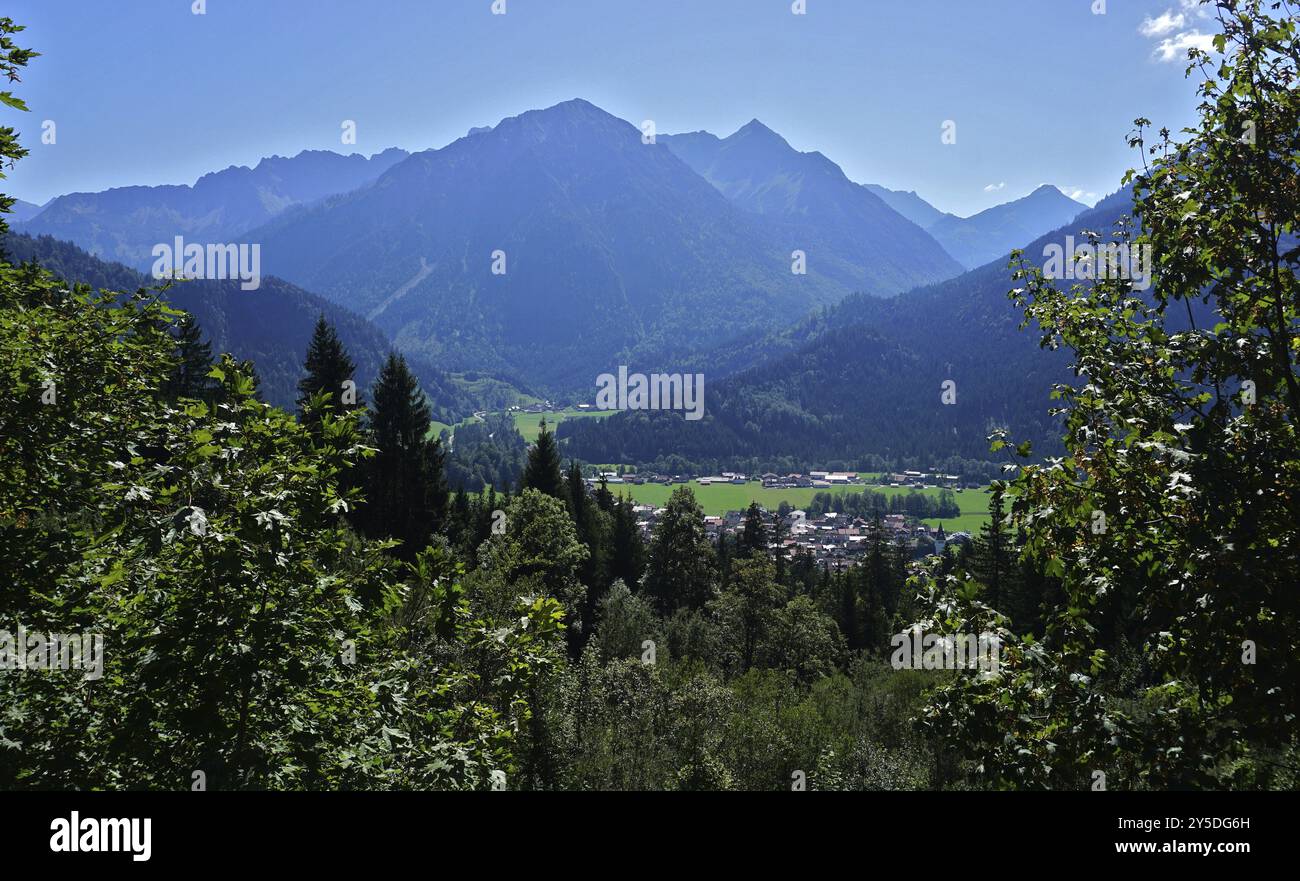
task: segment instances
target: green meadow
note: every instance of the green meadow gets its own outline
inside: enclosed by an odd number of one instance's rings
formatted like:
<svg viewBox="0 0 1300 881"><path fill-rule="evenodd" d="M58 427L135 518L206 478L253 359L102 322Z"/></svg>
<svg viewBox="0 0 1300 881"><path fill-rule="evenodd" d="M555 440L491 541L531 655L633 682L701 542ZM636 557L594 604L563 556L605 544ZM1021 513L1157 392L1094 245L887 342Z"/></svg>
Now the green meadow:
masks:
<svg viewBox="0 0 1300 881"><path fill-rule="evenodd" d="M543 413L535 413L515 412L514 419L516 428L528 443L534 443L540 433L541 422L544 418L549 428L553 431L558 424L566 419L581 418L590 418L608 415L605 411L591 410L578 410L574 408L567 408L563 410Z"/></svg>
<svg viewBox="0 0 1300 881"><path fill-rule="evenodd" d="M688 484L707 515L720 515L732 510L743 510L753 501L773 511L784 501L796 508L806 506L817 492L828 492L838 494L859 493L865 488L891 496L915 492L937 497L940 492L937 488L917 490L905 488L870 485L860 486L836 486L828 488L808 488L772 489L763 487L757 481L742 485L712 484L705 486L692 482ZM926 524L935 527L942 524L947 531L976 531L987 521L990 496L983 490L967 490L954 494L962 513L957 518L925 520ZM663 506L676 486L657 484L612 484L610 489L612 493L627 495L640 503Z"/></svg>

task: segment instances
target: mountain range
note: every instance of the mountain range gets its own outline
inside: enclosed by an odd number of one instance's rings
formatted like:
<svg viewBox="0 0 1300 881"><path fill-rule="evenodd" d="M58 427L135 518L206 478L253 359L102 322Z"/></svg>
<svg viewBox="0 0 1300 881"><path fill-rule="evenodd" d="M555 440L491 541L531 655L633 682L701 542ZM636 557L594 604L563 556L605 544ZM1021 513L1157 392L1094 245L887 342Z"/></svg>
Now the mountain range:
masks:
<svg viewBox="0 0 1300 881"><path fill-rule="evenodd" d="M671 468L674 460L724 467L779 467L780 462L861 463L865 454L929 464L947 459L990 460L987 437L995 428L1005 428L1016 442L1030 440L1036 453L1051 453L1059 447L1060 425L1049 412L1051 385L1069 378L1065 353L1041 350L1036 328L1020 329L1021 316L1007 297L1013 285L1006 260L999 259L959 276L888 299L857 295L776 333L708 353L689 368L725 378L709 386L703 420L685 423L680 413L631 411L604 418L565 422L558 429L567 453L594 462L652 463ZM1107 230L1132 209L1132 191L1122 190L1058 229L1021 243L1028 261L1041 262L1044 248L1086 229ZM943 383L952 381L955 401L945 403Z"/></svg>
<svg viewBox="0 0 1300 881"><path fill-rule="evenodd" d="M367 380L391 345L407 354L445 422L481 405L451 373L491 376L554 397L585 400L596 376L628 363L638 370L706 370L710 377L710 416L696 435L718 455L766 455L798 434L803 448L838 457L863 447L902 456L928 449L979 457L990 425L1013 424L1035 437L1050 436L1050 427L1007 394L1012 387L1029 403L1050 372L1041 358L1019 361L1027 334L1012 335L1018 320L1005 301L1005 254L1087 211L1051 185L966 219L943 213L914 192L855 183L826 155L800 151L756 119L725 138L703 131L644 139L640 129L578 98L475 129L445 147L413 153L392 149L368 157L311 151L205 175L192 186L129 187L57 197L17 228L67 240L91 253L67 254L42 237L46 257L94 275L97 255L142 269L151 265L153 245L183 234L188 241L246 241L261 246L263 290L236 294L233 282L187 282L167 295L196 314L216 347L256 359L273 403L291 402L310 326L322 312L336 322ZM572 450L601 461L646 461L669 449L660 419L628 414L570 427ZM984 370L958 384L973 407L922 413L915 402L938 396L938 382L958 370ZM992 376L988 364L1015 363L1021 372L1010 380ZM147 282L135 273L118 288Z"/></svg>
<svg viewBox="0 0 1300 881"><path fill-rule="evenodd" d="M16 199L11 207L8 220L11 224L16 223L23 223L33 218L43 210L41 206L20 199Z"/></svg>
<svg viewBox="0 0 1300 881"><path fill-rule="evenodd" d="M74 242L94 256L147 270L152 262L151 251L155 244L172 242L175 236L205 242L229 242L291 207L364 186L409 154L393 147L368 158L359 154L343 155L327 151L305 151L291 158L274 156L261 160L255 167L235 166L202 176L194 185L127 186L96 193L73 193L57 197L23 224L23 232Z"/></svg>
<svg viewBox="0 0 1300 881"><path fill-rule="evenodd" d="M660 136L659 140L743 211L768 219L785 240L798 244L812 263L853 290L882 295L900 292L916 285L953 276L962 268L920 227L896 211L871 190L848 179L839 167L819 152L798 152L782 137L755 119L728 137L720 138L707 132Z"/></svg>
<svg viewBox="0 0 1300 881"><path fill-rule="evenodd" d="M974 268L996 260L1005 260L1013 249L1021 246L1046 230L1057 228L1088 210L1087 206L1068 197L1055 186L1044 184L1025 197L987 209L967 218L944 215L928 226L927 230L947 251L968 268Z"/></svg>
<svg viewBox="0 0 1300 881"><path fill-rule="evenodd" d="M364 395L393 347L385 334L367 320L338 305L270 275L256 292L241 291L238 280L190 280L176 283L161 294L170 304L193 315L214 353L229 352L239 359L252 359L261 382L260 393L268 403L294 410L308 344L318 317L324 316L334 327L357 367L356 380ZM127 292L158 286L158 282L121 263L100 260L75 245L46 236L9 233L4 242L4 253L14 262L35 262L69 283L85 283L96 289ZM471 413L475 405L452 378L415 356L407 360L429 399L435 420L453 422Z"/></svg>
<svg viewBox="0 0 1300 881"><path fill-rule="evenodd" d="M960 267L921 230L839 175L839 184L867 207L842 206L815 180L791 196L814 200L787 210L751 193L724 193L680 158L670 142L644 143L640 130L585 101L575 100L510 118L439 149L413 154L366 188L285 214L253 234L263 242L264 266L369 316L405 350L418 352L447 368L500 370L525 376L544 389L561 394L587 388L595 376L628 361L665 363L664 353L682 344L705 349L738 334L762 332L857 291L885 295L960 272ZM756 125L739 137L769 178L783 173L779 162L800 159L778 136ZM836 220L848 216L866 245L830 235ZM804 252L807 272L796 271L796 252Z"/></svg>

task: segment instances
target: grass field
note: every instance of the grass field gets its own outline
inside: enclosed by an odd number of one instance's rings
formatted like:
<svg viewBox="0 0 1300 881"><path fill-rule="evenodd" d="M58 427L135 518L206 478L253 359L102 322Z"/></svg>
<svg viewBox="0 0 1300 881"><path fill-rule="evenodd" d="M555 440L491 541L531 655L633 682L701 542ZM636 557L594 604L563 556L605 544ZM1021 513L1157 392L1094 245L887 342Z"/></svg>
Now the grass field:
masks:
<svg viewBox="0 0 1300 881"><path fill-rule="evenodd" d="M693 482L689 485L707 515L720 515L730 510L744 510L752 500L773 511L784 501L797 508L807 505L817 492L829 492L839 494L856 493L868 488L889 495L904 494L915 491L938 497L939 489L912 490L900 487L862 486L839 486L824 488L769 489L754 481L744 485L716 484L704 486ZM976 531L988 518L989 495L981 490L968 490L954 494L962 513L957 518L925 520L932 527L942 524L947 531ZM666 503L674 487L657 484L615 484L610 486L611 492L630 496L640 503L661 506Z"/></svg>
<svg viewBox="0 0 1300 881"><path fill-rule="evenodd" d="M445 430L453 430L456 426L436 421L431 421L430 431L427 437L436 438ZM478 417L471 416L456 425L464 425L484 421Z"/></svg>
<svg viewBox="0 0 1300 881"><path fill-rule="evenodd" d="M535 442L540 432L540 423L544 418L552 432L558 424L566 419L579 418L589 418L608 415L605 411L589 410L579 410L571 408L560 411L541 413L530 413L518 412L514 414L515 427L529 444Z"/></svg>

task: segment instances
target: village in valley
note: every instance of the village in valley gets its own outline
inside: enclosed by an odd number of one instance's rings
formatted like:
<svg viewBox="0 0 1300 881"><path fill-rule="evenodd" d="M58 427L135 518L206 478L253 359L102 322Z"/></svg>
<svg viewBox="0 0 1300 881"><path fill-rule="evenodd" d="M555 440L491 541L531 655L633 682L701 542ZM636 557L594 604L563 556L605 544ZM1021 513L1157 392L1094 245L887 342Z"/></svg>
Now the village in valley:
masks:
<svg viewBox="0 0 1300 881"><path fill-rule="evenodd" d="M941 523L932 527L914 514L889 510L854 513L835 509L834 498L816 494L807 510L782 500L774 510L757 503L772 552L790 559L807 554L817 563L837 570L864 559L871 544L874 530L880 528L882 542L907 549L912 558L944 553L946 547L964 544L973 538L969 531L947 531ZM677 475L604 471L586 480L593 489L604 483L612 493L618 494L618 485L691 485L697 493L707 487L723 485L748 486L765 489L824 489L860 487L862 491L885 487L921 490L981 491L979 484L961 485L957 476L933 472L910 471L881 475L876 483L855 472L812 471L782 475L768 473L755 477L733 472L694 478ZM744 508L705 516L705 527L715 544L722 535L733 539L743 531L747 512ZM662 506L639 502L633 508L642 534L648 538L666 509Z"/></svg>
<svg viewBox="0 0 1300 881"><path fill-rule="evenodd" d="M668 492L679 486L689 486L705 511L705 525L711 539L733 538L743 530L749 502L755 503L762 518L771 551L788 559L806 555L836 571L863 560L869 549L878 518L882 541L917 559L968 543L987 514L987 486L937 468L880 473L828 470L751 474L729 471L708 475L667 473L624 466L587 466L585 482L593 492L603 483L611 494L630 496L640 531L647 540L664 513ZM528 440L533 442L542 419L553 426L568 418L598 415L589 404L566 406L544 401L506 408ZM935 499L950 494L975 495L982 499L976 519L916 510L914 504L922 494ZM853 497L872 492L888 495L882 510Z"/></svg>

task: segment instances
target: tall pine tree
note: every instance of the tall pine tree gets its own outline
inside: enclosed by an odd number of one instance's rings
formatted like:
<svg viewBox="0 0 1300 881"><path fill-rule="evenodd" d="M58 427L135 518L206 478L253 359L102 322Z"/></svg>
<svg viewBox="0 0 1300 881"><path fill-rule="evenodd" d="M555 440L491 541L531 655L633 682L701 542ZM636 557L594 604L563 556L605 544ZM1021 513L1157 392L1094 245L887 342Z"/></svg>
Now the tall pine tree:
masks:
<svg viewBox="0 0 1300 881"><path fill-rule="evenodd" d="M210 344L203 340L202 333L197 321L193 316L187 314L178 323L176 338L176 365L165 387L168 398L187 398L208 401L213 399L217 387L215 381L207 375L214 366Z"/></svg>
<svg viewBox="0 0 1300 881"><path fill-rule="evenodd" d="M322 414L321 410L314 410L309 406L313 396L323 393L329 396L323 408L337 412L358 409L364 406L355 384L356 366L346 351L335 330L321 314L315 326L305 361L306 374L298 383L299 396L297 402L301 422L309 427L319 424Z"/></svg>
<svg viewBox="0 0 1300 881"><path fill-rule="evenodd" d="M411 560L445 524L448 510L449 492L444 472L444 454L439 440L430 438L431 417L427 401L402 356L391 353L372 390L373 408L370 419L371 442L379 451L366 465L366 502L360 520L366 533L374 537L396 538L403 542L396 555Z"/></svg>
<svg viewBox="0 0 1300 881"><path fill-rule="evenodd" d="M564 482L561 469L561 462L555 437L543 419L540 425L540 431L536 444L530 449L526 466L521 479L521 489L533 488L560 500L565 500Z"/></svg>
<svg viewBox="0 0 1300 881"><path fill-rule="evenodd" d="M759 506L756 502L751 502L746 512L741 533L738 540L737 556L746 558L758 555L766 555L768 548L768 531Z"/></svg>
<svg viewBox="0 0 1300 881"><path fill-rule="evenodd" d="M635 590L639 584L645 569L647 550L636 519L633 503L630 499L620 496L613 508L612 547L610 565L610 578L621 580L629 587Z"/></svg>
<svg viewBox="0 0 1300 881"><path fill-rule="evenodd" d="M1004 485L999 481L994 483L991 490L990 519L981 529L980 534L972 543L972 573L986 587L987 603L1009 615L1006 602L1015 591L1013 586L1008 583L1014 574L1014 568L1009 558L1009 537L1005 529Z"/></svg>

